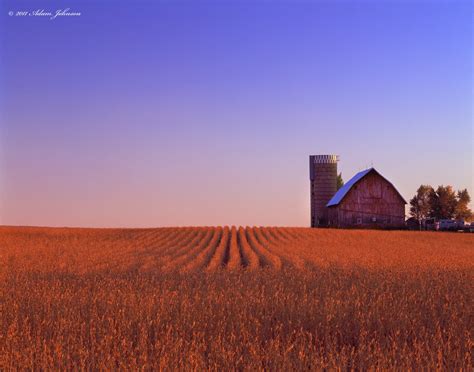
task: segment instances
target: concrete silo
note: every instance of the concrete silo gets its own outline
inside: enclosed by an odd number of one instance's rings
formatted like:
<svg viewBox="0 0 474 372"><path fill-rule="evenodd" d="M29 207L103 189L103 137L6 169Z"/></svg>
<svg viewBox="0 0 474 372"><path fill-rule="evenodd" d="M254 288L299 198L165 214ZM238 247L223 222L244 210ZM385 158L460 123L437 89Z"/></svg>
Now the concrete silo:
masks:
<svg viewBox="0 0 474 372"><path fill-rule="evenodd" d="M336 192L337 190L337 163L339 159L339 155L310 155L309 159L310 161L311 207L311 227L326 226L328 219L328 210L326 205Z"/></svg>

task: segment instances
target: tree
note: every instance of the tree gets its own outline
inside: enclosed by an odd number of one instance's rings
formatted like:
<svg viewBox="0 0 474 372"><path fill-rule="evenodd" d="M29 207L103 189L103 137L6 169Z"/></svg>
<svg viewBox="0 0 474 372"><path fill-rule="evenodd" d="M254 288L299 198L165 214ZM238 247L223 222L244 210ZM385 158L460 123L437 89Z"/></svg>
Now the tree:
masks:
<svg viewBox="0 0 474 372"><path fill-rule="evenodd" d="M420 222L424 219L428 217L430 214L431 207L430 202L430 196L432 192L434 192L433 188L429 185L421 185L418 189L416 194L410 201L410 215Z"/></svg>
<svg viewBox="0 0 474 372"><path fill-rule="evenodd" d="M430 217L433 217L437 219L450 219L454 217L457 204L456 194L450 185L445 186L441 185L434 191L430 192Z"/></svg>
<svg viewBox="0 0 474 372"><path fill-rule="evenodd" d="M339 190L344 184L344 182L342 178L342 172L338 174L337 179L337 190Z"/></svg>
<svg viewBox="0 0 474 372"><path fill-rule="evenodd" d="M470 196L466 188L463 190L458 190L457 195L457 203L456 205L454 214L456 219L460 219L470 221L472 218L472 212L470 208L468 206L471 200Z"/></svg>
<svg viewBox="0 0 474 372"><path fill-rule="evenodd" d="M420 222L428 217L434 218L438 220L443 219L461 219L469 221L474 217L472 211L468 208L471 199L467 189L454 191L453 187L449 185L445 186L441 185L435 190L429 185L421 185L412 199L410 199L410 215Z"/></svg>

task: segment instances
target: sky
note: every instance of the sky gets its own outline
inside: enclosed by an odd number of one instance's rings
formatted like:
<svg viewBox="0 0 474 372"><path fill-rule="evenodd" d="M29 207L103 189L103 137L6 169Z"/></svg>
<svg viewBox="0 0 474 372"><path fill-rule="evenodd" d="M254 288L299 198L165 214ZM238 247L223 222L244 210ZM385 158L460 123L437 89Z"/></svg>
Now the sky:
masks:
<svg viewBox="0 0 474 372"><path fill-rule="evenodd" d="M346 181L361 169L373 166L396 186L407 201L421 184L452 185L456 189L467 189L474 197L473 166L473 39L473 7L470 1L171 1L92 1L0 0L0 225L135 227L197 225L262 225L309 226L309 154L339 154L338 169ZM67 8L81 16L19 16L18 11L51 13Z"/></svg>

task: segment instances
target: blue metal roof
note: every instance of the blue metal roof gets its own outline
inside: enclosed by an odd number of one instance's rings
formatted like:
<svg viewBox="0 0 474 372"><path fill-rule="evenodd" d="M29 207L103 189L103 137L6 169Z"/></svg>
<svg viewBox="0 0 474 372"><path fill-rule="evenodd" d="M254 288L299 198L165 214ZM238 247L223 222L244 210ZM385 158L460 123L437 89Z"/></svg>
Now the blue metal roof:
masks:
<svg viewBox="0 0 474 372"><path fill-rule="evenodd" d="M372 167L372 168L367 169L359 172L340 188L327 204L326 207L334 206L339 204L352 187L356 183L369 173L373 171L380 175L384 180L385 178ZM387 180L394 188L400 196L406 205L406 202L396 188Z"/></svg>
<svg viewBox="0 0 474 372"><path fill-rule="evenodd" d="M331 199L326 206L328 207L331 206L339 204L347 193L348 193L352 186L370 172L373 168L370 168L365 170L358 173L354 176L346 183L341 187Z"/></svg>

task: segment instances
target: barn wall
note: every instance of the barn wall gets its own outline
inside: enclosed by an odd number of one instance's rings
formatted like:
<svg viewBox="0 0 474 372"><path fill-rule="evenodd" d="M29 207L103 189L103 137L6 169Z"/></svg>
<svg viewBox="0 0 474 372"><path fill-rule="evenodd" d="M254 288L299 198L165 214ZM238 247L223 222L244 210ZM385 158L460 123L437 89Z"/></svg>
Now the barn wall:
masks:
<svg viewBox="0 0 474 372"><path fill-rule="evenodd" d="M404 226L405 216L405 204L393 186L383 178L375 173L370 173L352 187L340 204L334 207L329 208L328 214L331 225L342 226L367 226L390 227L400 227Z"/></svg>

